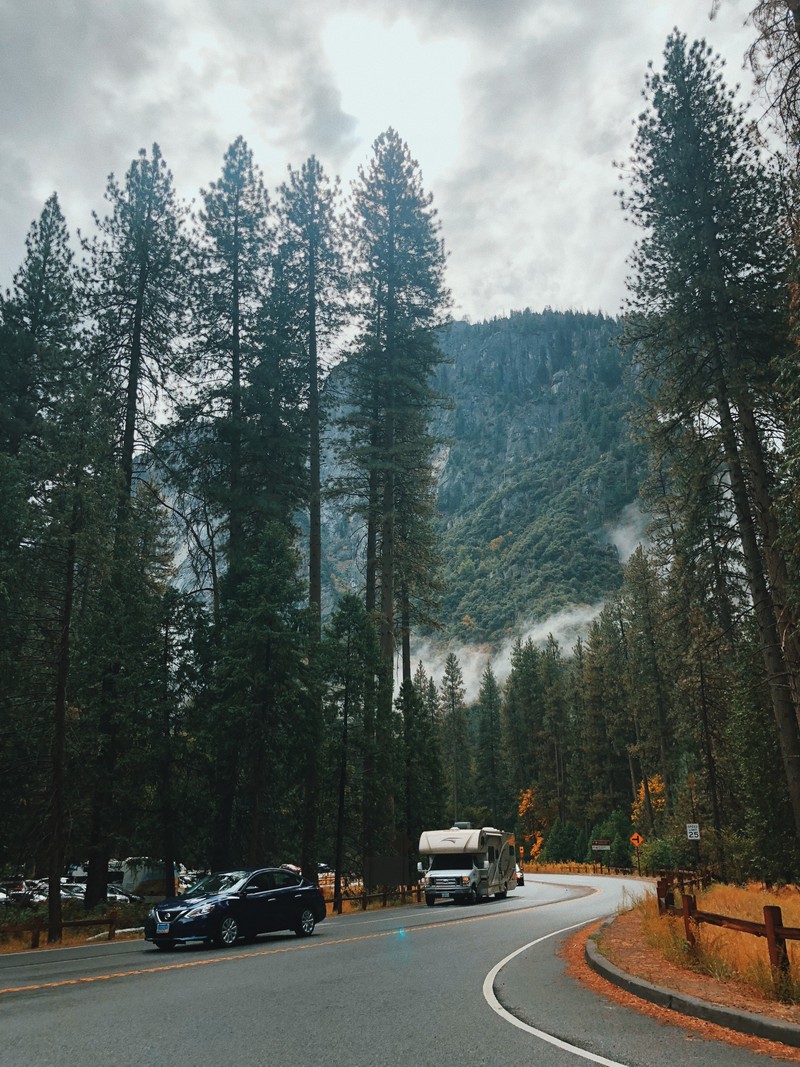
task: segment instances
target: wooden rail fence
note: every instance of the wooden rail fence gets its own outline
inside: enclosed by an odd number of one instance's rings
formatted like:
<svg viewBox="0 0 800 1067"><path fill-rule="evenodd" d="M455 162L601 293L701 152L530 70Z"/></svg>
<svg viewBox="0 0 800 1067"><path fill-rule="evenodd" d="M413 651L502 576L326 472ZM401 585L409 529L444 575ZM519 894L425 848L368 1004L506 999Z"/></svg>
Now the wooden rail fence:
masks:
<svg viewBox="0 0 800 1067"><path fill-rule="evenodd" d="M326 905L331 905L333 913L342 914L344 901L358 905L362 911L366 911L370 902L379 902L381 907L387 907L391 903L397 902L404 906L410 899L421 904L423 891L421 886L411 886L392 889L383 888L380 892L369 894L365 891L358 893L351 891L344 891L338 901L332 896L324 896Z"/></svg>
<svg viewBox="0 0 800 1067"><path fill-rule="evenodd" d="M763 909L764 919L763 923L707 912L697 908L695 894L686 891L698 885L706 886L705 876L698 875L681 883L667 878L661 878L657 884L658 907L661 914L671 914L683 916L686 941L692 950L697 944L696 928L703 923L744 933L766 939L769 957L776 989L779 994L787 988L791 978L787 941L800 941L800 928L784 926L780 906L766 904ZM675 888L680 890L680 907L675 904Z"/></svg>
<svg viewBox="0 0 800 1067"><path fill-rule="evenodd" d="M0 934L19 934L30 932L31 936L31 949L39 948L42 933L47 927L47 920L42 916L37 916L29 923L5 925L0 926ZM118 915L116 911L112 911L106 916L76 920L66 920L61 923L62 928L75 928L95 926L100 927L107 927L109 940L115 939L118 920Z"/></svg>

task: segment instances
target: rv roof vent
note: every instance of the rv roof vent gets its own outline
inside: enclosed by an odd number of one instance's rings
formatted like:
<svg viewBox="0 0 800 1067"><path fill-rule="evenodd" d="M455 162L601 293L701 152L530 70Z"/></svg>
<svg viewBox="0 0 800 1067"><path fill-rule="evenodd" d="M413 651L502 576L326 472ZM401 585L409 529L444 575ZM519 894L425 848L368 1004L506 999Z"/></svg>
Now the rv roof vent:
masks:
<svg viewBox="0 0 800 1067"><path fill-rule="evenodd" d="M465 821L456 821L450 829L459 830L472 829L472 825L471 822Z"/></svg>

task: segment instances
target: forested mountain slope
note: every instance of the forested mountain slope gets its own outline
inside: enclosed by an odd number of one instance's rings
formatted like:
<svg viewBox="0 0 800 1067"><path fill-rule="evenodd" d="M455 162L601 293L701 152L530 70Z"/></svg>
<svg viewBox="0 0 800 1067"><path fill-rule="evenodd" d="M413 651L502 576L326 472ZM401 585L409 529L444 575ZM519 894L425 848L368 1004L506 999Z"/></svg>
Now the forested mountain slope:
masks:
<svg viewBox="0 0 800 1067"><path fill-rule="evenodd" d="M621 585L622 565L609 535L627 505L637 499L644 463L643 452L632 442L627 418L632 398L623 373L616 320L600 315L546 310L540 313L526 311L480 323L454 322L443 331L440 344L448 359L439 369L436 386L444 401L434 429L442 441L437 462L443 589L439 619L444 635L471 641L493 641L514 632L530 619L544 619L557 610L576 604L595 604ZM358 581L354 559L358 555L354 526L331 506L327 525L328 579L333 589Z"/></svg>
<svg viewBox="0 0 800 1067"><path fill-rule="evenodd" d="M439 484L445 586L441 619L448 634L490 640L532 618L541 619L568 605L597 602L621 584L621 561L607 534L627 505L636 499L643 470L643 455L630 438L627 416L631 398L621 369L617 322L601 315L546 311L539 313L525 312L479 324L454 323L443 336L442 345L451 361L440 370L440 393L452 398L453 408L442 417L441 434L450 442L444 446Z"/></svg>

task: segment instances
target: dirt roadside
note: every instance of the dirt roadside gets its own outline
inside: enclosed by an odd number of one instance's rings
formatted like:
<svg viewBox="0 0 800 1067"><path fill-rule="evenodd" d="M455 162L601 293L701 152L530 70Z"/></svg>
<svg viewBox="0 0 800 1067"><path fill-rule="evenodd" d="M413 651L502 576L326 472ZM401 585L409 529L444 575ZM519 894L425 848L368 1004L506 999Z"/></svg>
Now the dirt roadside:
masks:
<svg viewBox="0 0 800 1067"><path fill-rule="evenodd" d="M624 1006L655 1018L662 1024L677 1026L709 1039L719 1040L788 1062L800 1063L800 1050L778 1043L744 1035L715 1024L691 1018L669 1009L658 1007L620 989L593 972L585 962L584 953L587 936L596 938L599 951L621 970L654 984L710 1002L800 1025L800 1005L784 1005L759 996L747 987L735 982L718 980L677 966L657 955L645 942L639 912L633 910L622 914L600 931L601 924L580 931L563 946L562 954L571 977L596 993Z"/></svg>

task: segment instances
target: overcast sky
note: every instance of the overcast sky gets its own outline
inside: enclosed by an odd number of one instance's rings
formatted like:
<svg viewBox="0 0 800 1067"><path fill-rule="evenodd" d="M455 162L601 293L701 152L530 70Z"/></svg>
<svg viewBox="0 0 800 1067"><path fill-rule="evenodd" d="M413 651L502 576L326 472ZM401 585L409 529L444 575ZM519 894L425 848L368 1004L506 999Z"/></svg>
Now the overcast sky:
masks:
<svg viewBox="0 0 800 1067"><path fill-rule="evenodd" d="M122 176L138 149L157 141L186 200L218 176L226 147L241 133L250 145L271 189L282 181L287 164L299 166L312 152L348 186L376 136L391 124L408 143L439 210L449 257L448 275L456 317L484 318L527 307L617 312L624 292L625 259L635 236L612 197L617 181L611 162L627 158L647 62L660 66L666 36L675 25L692 38L703 37L727 58L730 83L751 84L741 62L753 32L744 23L755 0L722 0L716 20L708 21L712 0L25 0L0 0L2 68L0 117L0 288L5 289L24 254L24 236L51 191L57 191L70 229L91 230L91 210L102 212L107 174Z"/></svg>

